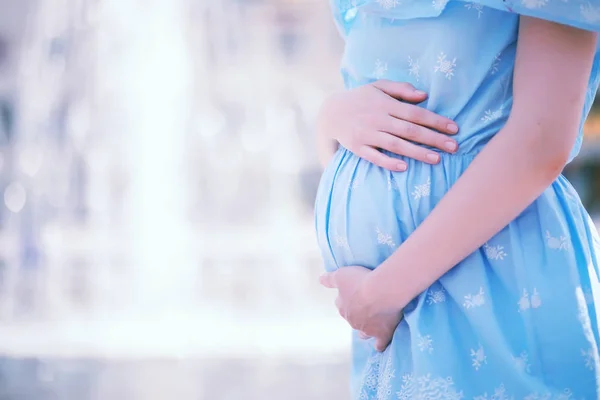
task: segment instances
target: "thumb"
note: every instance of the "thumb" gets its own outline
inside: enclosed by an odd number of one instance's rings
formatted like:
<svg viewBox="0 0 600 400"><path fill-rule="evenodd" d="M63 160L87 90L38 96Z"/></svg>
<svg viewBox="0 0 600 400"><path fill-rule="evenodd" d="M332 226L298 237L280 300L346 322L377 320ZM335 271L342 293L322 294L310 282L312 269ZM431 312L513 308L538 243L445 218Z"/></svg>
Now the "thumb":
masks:
<svg viewBox="0 0 600 400"><path fill-rule="evenodd" d="M390 343L391 342L391 338L376 338L375 345L375 349L379 352L384 352Z"/></svg>
<svg viewBox="0 0 600 400"><path fill-rule="evenodd" d="M379 80L371 84L376 88L396 99L412 103L419 103L423 101L427 98L427 94L425 92L417 90L414 86L406 82L396 82L388 80Z"/></svg>
<svg viewBox="0 0 600 400"><path fill-rule="evenodd" d="M325 273L320 276L319 281L324 287L331 288L337 288L337 284L335 278L335 272L331 272L329 273Z"/></svg>

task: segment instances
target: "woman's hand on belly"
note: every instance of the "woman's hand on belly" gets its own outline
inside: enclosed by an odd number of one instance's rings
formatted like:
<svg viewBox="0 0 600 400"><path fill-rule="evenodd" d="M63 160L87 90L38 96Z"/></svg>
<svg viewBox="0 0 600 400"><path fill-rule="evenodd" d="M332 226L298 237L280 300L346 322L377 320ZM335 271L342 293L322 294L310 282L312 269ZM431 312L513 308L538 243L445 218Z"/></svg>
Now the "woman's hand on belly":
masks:
<svg viewBox="0 0 600 400"><path fill-rule="evenodd" d="M337 142L358 156L384 168L395 171L404 171L408 166L402 161L385 155L378 149L382 149L431 164L439 163L439 154L418 145L423 144L451 153L455 152L458 147L456 141L447 136L458 132L458 127L452 120L438 115L414 104L424 101L427 97L426 93L418 91L410 84L382 80L332 95L326 100L321 108L317 122L317 131L320 154L324 165L328 162L327 158L332 156L332 143Z"/></svg>
<svg viewBox="0 0 600 400"><path fill-rule="evenodd" d="M359 331L363 337L375 337L375 348L379 351L384 351L391 341L396 328L402 319L403 315L401 309L385 309L369 301L373 296L369 296L365 291L365 280L372 270L358 266L350 266L341 268L333 272L322 275L320 281L324 287L338 289L338 294L335 303L341 316L355 329Z"/></svg>

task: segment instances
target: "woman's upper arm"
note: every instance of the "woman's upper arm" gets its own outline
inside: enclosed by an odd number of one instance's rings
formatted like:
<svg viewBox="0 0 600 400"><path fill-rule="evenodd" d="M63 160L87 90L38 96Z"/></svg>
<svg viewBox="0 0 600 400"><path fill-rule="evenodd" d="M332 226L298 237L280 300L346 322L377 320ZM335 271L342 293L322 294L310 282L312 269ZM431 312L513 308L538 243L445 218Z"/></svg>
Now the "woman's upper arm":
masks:
<svg viewBox="0 0 600 400"><path fill-rule="evenodd" d="M592 66L596 49L597 33L590 32L542 20L521 16L518 38L513 87L514 100L509 123L517 126L524 140L529 137L537 143L540 138L544 144L543 148L555 153L559 150L564 150L568 154L577 136Z"/></svg>

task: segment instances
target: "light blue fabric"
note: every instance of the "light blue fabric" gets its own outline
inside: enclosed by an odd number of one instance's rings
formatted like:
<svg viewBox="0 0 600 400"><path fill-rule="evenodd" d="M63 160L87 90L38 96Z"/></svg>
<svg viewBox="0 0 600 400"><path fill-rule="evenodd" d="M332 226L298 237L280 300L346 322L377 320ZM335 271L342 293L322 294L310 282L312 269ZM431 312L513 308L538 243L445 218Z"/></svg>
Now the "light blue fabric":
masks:
<svg viewBox="0 0 600 400"><path fill-rule="evenodd" d="M597 307L600 300L599 264L600 239L575 190L561 176L518 218L409 304L388 350L377 354L371 340L361 340L353 333L352 389L355 399L480 400L517 400L600 399L599 321ZM462 131L456 136L461 147L456 155L441 154L441 164L433 166L407 159L408 173L394 173L374 166L341 147L323 173L317 196L315 220L318 240L327 271L352 264L376 268L414 231L492 137L504 124L512 106L512 80L519 16L506 9L587 29L600 30L600 1L526 0L519 2L484 0L477 4L453 0L449 2L418 0L334 1L333 10L346 44L341 70L348 89L380 78L409 82L430 94L423 107L456 120ZM598 86L600 59L596 56L582 119L587 115ZM444 236L461 235L461 225L448 226ZM572 158L579 152L581 136L572 150ZM435 242L422 251L435 251Z"/></svg>

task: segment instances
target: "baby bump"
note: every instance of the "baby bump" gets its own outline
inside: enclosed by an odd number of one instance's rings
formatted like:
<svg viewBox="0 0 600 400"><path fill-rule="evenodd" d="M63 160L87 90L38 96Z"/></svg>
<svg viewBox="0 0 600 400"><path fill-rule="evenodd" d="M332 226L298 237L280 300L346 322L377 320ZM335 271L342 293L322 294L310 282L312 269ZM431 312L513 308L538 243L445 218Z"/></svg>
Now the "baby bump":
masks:
<svg viewBox="0 0 600 400"><path fill-rule="evenodd" d="M323 173L317 194L315 217L318 242L325 262L326 269L330 270L349 265L358 265L374 268L391 255L407 236L413 232L466 167L472 157L443 155L441 163L433 166L409 159L402 159L408 163L408 172L392 172L376 166L356 156L344 148L340 148Z"/></svg>

